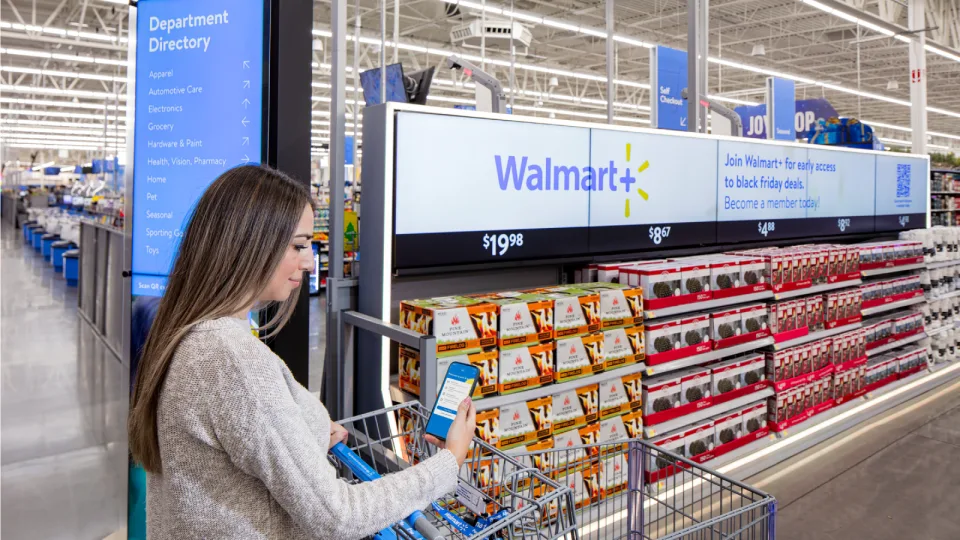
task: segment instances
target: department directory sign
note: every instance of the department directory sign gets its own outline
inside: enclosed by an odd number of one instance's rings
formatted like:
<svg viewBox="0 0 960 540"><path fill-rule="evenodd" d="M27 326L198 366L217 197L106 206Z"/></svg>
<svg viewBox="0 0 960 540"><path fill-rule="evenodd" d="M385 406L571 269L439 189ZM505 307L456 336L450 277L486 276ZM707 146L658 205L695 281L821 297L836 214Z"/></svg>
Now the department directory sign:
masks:
<svg viewBox="0 0 960 540"><path fill-rule="evenodd" d="M243 163L259 163L262 158L262 114L264 5L263 1L208 0L141 0L137 6L136 95L134 147L132 295L161 295L192 208L206 187L225 170Z"/></svg>
<svg viewBox="0 0 960 540"><path fill-rule="evenodd" d="M929 161L921 156L835 149L819 146L640 130L600 128L401 111L396 116L394 268L402 268L629 253L702 245L768 241L820 236L838 236L925 227Z"/></svg>

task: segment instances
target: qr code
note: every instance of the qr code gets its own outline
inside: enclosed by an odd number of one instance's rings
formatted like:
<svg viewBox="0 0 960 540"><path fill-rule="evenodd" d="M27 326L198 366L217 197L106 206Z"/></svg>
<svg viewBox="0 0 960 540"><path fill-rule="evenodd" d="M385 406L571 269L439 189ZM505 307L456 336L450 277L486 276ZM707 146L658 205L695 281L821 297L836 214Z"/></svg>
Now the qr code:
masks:
<svg viewBox="0 0 960 540"><path fill-rule="evenodd" d="M897 184L896 197L899 198L910 197L911 175L911 164L897 164Z"/></svg>

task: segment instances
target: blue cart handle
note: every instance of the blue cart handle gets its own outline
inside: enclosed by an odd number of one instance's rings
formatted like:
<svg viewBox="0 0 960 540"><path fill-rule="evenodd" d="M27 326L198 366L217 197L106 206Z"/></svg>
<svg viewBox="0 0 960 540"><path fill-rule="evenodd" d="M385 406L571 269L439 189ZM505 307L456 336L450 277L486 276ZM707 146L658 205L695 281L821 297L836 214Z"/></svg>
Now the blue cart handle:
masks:
<svg viewBox="0 0 960 540"><path fill-rule="evenodd" d="M333 446L330 451L337 458L346 466L361 480L367 482L382 478L379 474L348 447L342 442ZM412 527L427 540L445 540L444 536L434 527L420 510L416 510L404 520L408 526ZM381 534L388 532L394 534L386 528Z"/></svg>

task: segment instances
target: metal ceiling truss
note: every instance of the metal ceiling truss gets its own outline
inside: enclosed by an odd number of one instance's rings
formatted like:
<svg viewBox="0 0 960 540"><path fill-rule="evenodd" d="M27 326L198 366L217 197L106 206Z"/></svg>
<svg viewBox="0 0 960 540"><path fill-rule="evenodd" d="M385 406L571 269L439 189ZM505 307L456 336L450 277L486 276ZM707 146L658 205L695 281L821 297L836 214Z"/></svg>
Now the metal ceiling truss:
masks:
<svg viewBox="0 0 960 540"><path fill-rule="evenodd" d="M509 42L489 38L483 48L450 43L450 29L474 18L505 18L480 11L483 5L535 14L600 30L605 26L604 2L569 0L473 0L475 5L438 0L412 0L399 3L399 43L487 58L486 69L502 81L519 114L603 121L606 100L605 39L545 25L525 23L534 37L528 49L517 48L514 78L511 82ZM849 86L878 94L909 101L907 45L797 0L711 0L711 55L727 60ZM0 110L33 110L37 116L2 114L1 124L27 119L73 126L95 125L95 121L55 115L78 110L76 104L110 103L114 99L50 94L54 91L98 92L95 96L114 95L117 103L125 101L125 83L83 78L79 74L125 77L126 67L71 59L67 55L126 61L126 8L99 0L0 0L0 47L57 54L46 58L8 54L0 56L0 82L6 87L37 87L35 93L3 91L1 96L35 103L2 102ZM686 47L686 2L682 0L616 0L615 33L679 48ZM615 86L615 122L633 124L648 117L649 91L643 86L649 78L649 50L616 42L615 78L626 83ZM472 102L474 89L462 74L444 69L442 55L400 49L397 58L408 72L436 66L431 105L446 106ZM826 97L842 114L909 128L909 108L805 84L797 84L798 97ZM960 111L960 63L934 54L927 54L929 106ZM755 102L762 101L765 75L710 63L710 92ZM960 3L955 0L927 0L928 42L960 50ZM348 0L348 33L353 37L358 13L361 37L380 39L380 7L387 9L386 39L393 40L393 0ZM323 46L314 52L314 86L315 138L326 139L324 120L329 120L329 38L318 37ZM840 0L890 24L906 27L906 13L901 0ZM347 65L371 70L379 65L379 47L366 40L357 47L349 44ZM960 135L960 118L929 114L930 130ZM315 29L329 29L330 0L315 2ZM348 122L360 117L362 106L347 103ZM889 138L910 139L902 130L877 129ZM348 100L363 101L359 90L346 92ZM939 144L960 145L956 139L933 138ZM356 86L356 75L347 70L347 86ZM764 55L752 56L754 45L764 45ZM898 81L900 88L886 89L889 81ZM394 49L388 46L386 58L392 61Z"/></svg>

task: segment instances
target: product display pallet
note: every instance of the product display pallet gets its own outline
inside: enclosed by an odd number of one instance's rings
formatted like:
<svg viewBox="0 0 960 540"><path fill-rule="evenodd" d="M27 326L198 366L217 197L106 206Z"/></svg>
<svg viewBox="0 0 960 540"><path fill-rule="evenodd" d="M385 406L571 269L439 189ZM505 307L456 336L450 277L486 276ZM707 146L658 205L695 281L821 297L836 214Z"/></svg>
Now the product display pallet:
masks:
<svg viewBox="0 0 960 540"><path fill-rule="evenodd" d="M647 367L644 373L648 376L652 376L702 364L722 358L756 350L768 346L773 345L774 340L771 336L739 345L710 351L705 353L684 358L665 363Z"/></svg>
<svg viewBox="0 0 960 540"><path fill-rule="evenodd" d="M649 438L655 437L657 434L666 433L678 428L697 423L708 418L741 408L751 403L768 398L774 395L774 390L768 387L759 391L750 393L740 397L708 407L693 413L650 426L644 425L644 434Z"/></svg>
<svg viewBox="0 0 960 540"><path fill-rule="evenodd" d="M774 296L770 290L751 294L734 296L699 302L684 304L676 306L653 310L645 310L644 315L645 319L652 319L684 314L692 312L708 311L717 308L755 302L769 299Z"/></svg>
<svg viewBox="0 0 960 540"><path fill-rule="evenodd" d="M781 300L804 296L812 295L832 290L858 286L862 284L862 280L856 279L823 284L810 287L797 289L773 294L773 300Z"/></svg>
<svg viewBox="0 0 960 540"><path fill-rule="evenodd" d="M871 349L867 349L867 356L872 356L891 350L898 348L905 345L919 341L927 337L927 333L921 332L919 333L900 340Z"/></svg>
<svg viewBox="0 0 960 540"><path fill-rule="evenodd" d="M929 262L925 265L929 269L935 269L957 265L960 265L960 259L953 259L951 260L943 261Z"/></svg>
<svg viewBox="0 0 960 540"><path fill-rule="evenodd" d="M880 268L861 270L862 277L868 277L881 275L898 273L927 268L926 263L920 263L916 264L912 264L902 265Z"/></svg>
<svg viewBox="0 0 960 540"><path fill-rule="evenodd" d="M856 321L855 323L839 326L834 328L810 333L801 337L773 344L775 350L782 350L799 345L820 340L829 337L861 328L863 323Z"/></svg>
<svg viewBox="0 0 960 540"><path fill-rule="evenodd" d="M907 299L880 305L878 306L861 309L861 314L865 317L880 313L898 309L909 306L928 302L924 296L921 295L914 298Z"/></svg>

